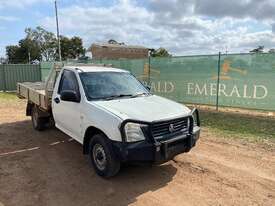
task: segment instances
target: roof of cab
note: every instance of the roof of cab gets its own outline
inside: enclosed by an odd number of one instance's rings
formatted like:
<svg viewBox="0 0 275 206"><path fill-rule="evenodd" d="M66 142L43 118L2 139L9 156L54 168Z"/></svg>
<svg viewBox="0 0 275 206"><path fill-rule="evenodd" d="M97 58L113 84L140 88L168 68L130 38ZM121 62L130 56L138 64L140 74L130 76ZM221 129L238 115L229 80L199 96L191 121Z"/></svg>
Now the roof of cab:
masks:
<svg viewBox="0 0 275 206"><path fill-rule="evenodd" d="M92 65L86 66L79 66L75 65L77 66L64 66L64 69L73 70L78 70L80 72L123 72L128 73L129 71L116 68L104 66L90 66Z"/></svg>

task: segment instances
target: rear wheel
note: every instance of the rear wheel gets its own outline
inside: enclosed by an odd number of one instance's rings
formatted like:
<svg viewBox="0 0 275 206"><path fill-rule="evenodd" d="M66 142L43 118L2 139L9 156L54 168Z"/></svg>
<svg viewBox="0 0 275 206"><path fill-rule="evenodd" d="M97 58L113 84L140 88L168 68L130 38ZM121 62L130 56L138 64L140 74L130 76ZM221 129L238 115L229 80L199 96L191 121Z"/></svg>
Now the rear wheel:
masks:
<svg viewBox="0 0 275 206"><path fill-rule="evenodd" d="M114 176L119 172L120 168L120 162L116 157L114 153L111 145L109 141L105 135L101 134L97 134L92 137L92 138L89 145L89 158L97 174L103 177L110 177Z"/></svg>
<svg viewBox="0 0 275 206"><path fill-rule="evenodd" d="M39 110L35 105L32 109L31 117L32 121L33 128L36 130L41 131L45 129L46 128L47 120L49 118L45 117L40 117L39 114Z"/></svg>

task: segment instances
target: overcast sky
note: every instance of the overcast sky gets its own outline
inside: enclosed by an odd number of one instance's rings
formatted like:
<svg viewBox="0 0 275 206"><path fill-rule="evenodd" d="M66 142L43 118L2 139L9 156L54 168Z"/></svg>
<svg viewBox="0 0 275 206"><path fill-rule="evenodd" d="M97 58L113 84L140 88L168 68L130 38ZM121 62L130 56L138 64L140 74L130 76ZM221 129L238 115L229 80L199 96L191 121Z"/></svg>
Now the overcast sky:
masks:
<svg viewBox="0 0 275 206"><path fill-rule="evenodd" d="M263 45L267 48L275 48L275 0L108 0L59 0L60 28L61 34L69 36L77 35L83 38L85 47L89 47L94 42L102 42L112 39L123 42L127 44L142 45L152 48L165 47L174 55L204 54L229 51L230 52L246 52L259 45ZM5 56L5 46L12 44L17 44L18 40L24 37L24 27L35 27L39 25L55 33L55 28L54 7L53 0L0 0L0 56Z"/></svg>

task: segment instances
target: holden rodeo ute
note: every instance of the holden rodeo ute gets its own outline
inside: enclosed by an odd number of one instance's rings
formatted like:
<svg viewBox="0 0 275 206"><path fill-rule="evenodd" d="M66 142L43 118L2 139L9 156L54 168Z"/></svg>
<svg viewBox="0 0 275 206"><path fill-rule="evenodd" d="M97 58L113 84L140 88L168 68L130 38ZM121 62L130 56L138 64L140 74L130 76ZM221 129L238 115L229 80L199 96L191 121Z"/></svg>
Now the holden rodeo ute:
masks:
<svg viewBox="0 0 275 206"><path fill-rule="evenodd" d="M145 86L139 81L129 72L124 70L113 68L107 65L85 65L63 66L56 64L51 71L49 77L45 82L25 83L18 83L17 88L17 93L20 98L24 98L28 100L26 114L32 118L32 123L35 130L44 130L52 119L57 128L83 145L83 153L88 156L97 174L104 177L110 177L116 175L120 169L121 163L128 162L143 162L160 164L172 159L176 155L189 151L196 143L200 135L200 122L197 108L192 110L181 104L159 96L152 94L149 88Z"/></svg>

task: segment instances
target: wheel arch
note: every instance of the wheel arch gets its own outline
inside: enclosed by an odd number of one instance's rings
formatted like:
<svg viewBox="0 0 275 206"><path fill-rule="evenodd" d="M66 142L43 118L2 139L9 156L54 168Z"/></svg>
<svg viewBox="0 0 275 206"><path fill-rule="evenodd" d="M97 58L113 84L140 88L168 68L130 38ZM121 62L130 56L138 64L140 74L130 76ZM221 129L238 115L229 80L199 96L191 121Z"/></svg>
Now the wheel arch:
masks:
<svg viewBox="0 0 275 206"><path fill-rule="evenodd" d="M32 115L32 111L33 109L37 109L37 111L39 115L39 117L50 117L52 113L50 112L52 111L47 111L41 110L41 108L32 102L29 101L27 104L26 111L26 116L30 116Z"/></svg>
<svg viewBox="0 0 275 206"><path fill-rule="evenodd" d="M93 126L89 126L86 130L84 135L83 146L83 154L88 154L89 150L89 143L92 137L96 134L102 134L107 137L108 137L103 131L98 128Z"/></svg>

